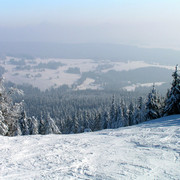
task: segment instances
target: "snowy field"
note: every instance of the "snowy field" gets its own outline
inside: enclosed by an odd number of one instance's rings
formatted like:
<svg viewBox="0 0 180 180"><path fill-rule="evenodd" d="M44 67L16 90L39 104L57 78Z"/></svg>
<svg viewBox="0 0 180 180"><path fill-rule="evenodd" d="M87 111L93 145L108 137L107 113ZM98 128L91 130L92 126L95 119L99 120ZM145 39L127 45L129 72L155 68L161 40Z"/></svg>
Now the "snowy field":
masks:
<svg viewBox="0 0 180 180"><path fill-rule="evenodd" d="M0 59L0 66L5 67L5 72L3 75L5 79L14 83L19 84L28 83L43 90L47 89L51 87L58 87L65 84L71 87L72 86L77 84L78 80L82 78L83 73L93 72L94 73L104 74L112 70L119 72L123 71L127 71L134 70L139 68L154 67L158 67L163 69L167 69L174 70L174 66L168 66L157 64L152 64L146 63L142 61L135 61L121 62L106 60L102 60L98 61L90 59L55 59L57 58L42 59L38 58L30 60L12 57L7 56L7 57ZM84 81L77 85L76 89L84 90L85 89L102 89L101 84L97 84L92 77L87 77ZM152 85L152 82L148 82L145 84L134 84L132 81L129 86L123 88L129 91L133 91L138 87ZM79 70L79 73L68 72L68 70L75 68ZM52 68L48 68L48 63L55 63L58 65ZM163 82L157 82L158 84ZM60 63L60 65L57 64Z"/></svg>
<svg viewBox="0 0 180 180"><path fill-rule="evenodd" d="M160 86L164 84L166 82L155 82L157 83L148 83L140 84L140 83L129 85L131 86L124 86L126 87L122 88L128 91L135 91L136 88L141 87L152 87L153 85L154 84L156 86Z"/></svg>
<svg viewBox="0 0 180 180"><path fill-rule="evenodd" d="M180 179L180 115L174 115L134 126L112 130L105 130L97 132L87 133L73 135L50 135L42 136L38 135L34 136L14 137L0 137L0 179L5 180L55 179L64 179L62 180L79 179L113 180L116 179L143 179L141 180L150 179L160 179L167 180L172 179L176 180Z"/></svg>

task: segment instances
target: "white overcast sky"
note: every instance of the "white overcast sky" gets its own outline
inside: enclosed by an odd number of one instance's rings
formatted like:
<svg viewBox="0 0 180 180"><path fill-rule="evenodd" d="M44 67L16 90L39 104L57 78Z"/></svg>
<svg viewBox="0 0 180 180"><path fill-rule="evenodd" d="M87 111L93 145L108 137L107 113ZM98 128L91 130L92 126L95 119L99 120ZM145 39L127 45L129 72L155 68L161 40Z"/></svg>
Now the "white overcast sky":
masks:
<svg viewBox="0 0 180 180"><path fill-rule="evenodd" d="M115 43L136 45L150 47L160 47L180 49L180 0L28 0L30 1L22 0L0 0L0 41L24 41L47 42L72 43Z"/></svg>

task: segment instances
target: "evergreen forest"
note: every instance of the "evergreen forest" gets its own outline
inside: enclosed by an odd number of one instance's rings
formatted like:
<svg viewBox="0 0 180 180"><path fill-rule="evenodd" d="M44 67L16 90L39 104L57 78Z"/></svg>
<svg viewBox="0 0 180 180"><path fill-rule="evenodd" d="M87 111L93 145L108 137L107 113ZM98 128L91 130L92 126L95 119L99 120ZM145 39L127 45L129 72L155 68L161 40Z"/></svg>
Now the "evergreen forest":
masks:
<svg viewBox="0 0 180 180"><path fill-rule="evenodd" d="M50 134L69 134L87 132L96 131L104 129L111 129L134 125L147 121L174 114L180 114L180 76L178 70L178 66L176 66L172 76L171 88L167 92L166 96L162 96L162 94L156 90L155 84L149 93L128 92L124 90L117 91L91 90L73 90L65 85L58 88L52 88L45 91L41 91L37 88L33 87L30 85L20 85L16 86L11 83L4 82L2 77L0 81L0 135L9 136L26 135L43 134L41 135Z"/></svg>

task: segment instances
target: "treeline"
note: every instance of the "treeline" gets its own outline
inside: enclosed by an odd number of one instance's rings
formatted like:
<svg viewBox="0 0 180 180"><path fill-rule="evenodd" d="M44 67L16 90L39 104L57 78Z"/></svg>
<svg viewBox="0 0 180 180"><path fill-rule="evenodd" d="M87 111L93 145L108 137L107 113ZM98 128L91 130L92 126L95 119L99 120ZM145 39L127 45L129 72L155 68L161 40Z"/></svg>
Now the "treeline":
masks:
<svg viewBox="0 0 180 180"><path fill-rule="evenodd" d="M11 136L18 135L41 134L48 134L53 133L58 134L63 133L63 134L87 132L110 128L117 128L137 124L149 120L158 118L162 116L174 114L180 114L180 78L177 67L176 68L173 74L173 80L171 88L167 93L166 98L159 95L154 86L147 97L143 95L138 98L139 94L131 93L124 91L116 92L94 91L90 90L82 91L73 91L66 86L55 89L47 90L43 92L36 88L29 86L21 86L25 93L24 100L23 102L21 95L14 96L14 100L19 103L14 104L11 98L10 98L15 90L6 91L1 80L0 97L0 134Z"/></svg>

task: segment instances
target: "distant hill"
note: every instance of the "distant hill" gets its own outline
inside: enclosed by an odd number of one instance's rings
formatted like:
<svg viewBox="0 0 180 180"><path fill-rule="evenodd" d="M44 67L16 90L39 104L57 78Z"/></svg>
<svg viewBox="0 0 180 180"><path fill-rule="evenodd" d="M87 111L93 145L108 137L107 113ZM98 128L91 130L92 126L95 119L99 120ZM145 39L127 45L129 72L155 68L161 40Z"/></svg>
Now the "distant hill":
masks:
<svg viewBox="0 0 180 180"><path fill-rule="evenodd" d="M139 61L152 62L164 64L169 65L174 65L178 63L180 59L180 51L168 49L152 48L142 48L134 46L115 44L95 44L91 43L79 44L71 44L49 43L25 42L0 42L0 54L2 55L6 54L14 56L24 56L29 57L33 56L44 57L68 58L79 59L86 59L84 58L102 60L106 59L120 61Z"/></svg>

